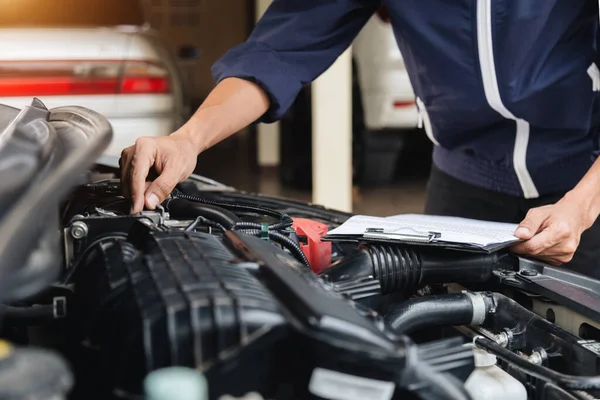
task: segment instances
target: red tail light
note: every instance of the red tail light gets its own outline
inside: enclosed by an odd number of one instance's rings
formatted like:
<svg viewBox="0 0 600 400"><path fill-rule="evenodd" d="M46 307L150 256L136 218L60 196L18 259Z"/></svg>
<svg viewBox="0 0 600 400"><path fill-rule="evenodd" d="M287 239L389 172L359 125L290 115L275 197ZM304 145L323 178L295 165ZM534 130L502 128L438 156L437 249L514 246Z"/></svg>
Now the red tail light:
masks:
<svg viewBox="0 0 600 400"><path fill-rule="evenodd" d="M170 92L170 83L167 69L159 64L141 61L128 61L124 66L119 88L119 93L132 94L157 93L166 93Z"/></svg>
<svg viewBox="0 0 600 400"><path fill-rule="evenodd" d="M153 62L143 61L4 61L0 63L0 96L45 96L78 95L142 94L157 94L170 92L170 84L168 72L162 65Z"/></svg>
<svg viewBox="0 0 600 400"><path fill-rule="evenodd" d="M394 101L393 106L395 108L403 108L415 106L416 102L414 101Z"/></svg>
<svg viewBox="0 0 600 400"><path fill-rule="evenodd" d="M381 20L382 21L386 23L390 23L390 19L389 14L387 7L384 6L380 6L377 10L377 14Z"/></svg>

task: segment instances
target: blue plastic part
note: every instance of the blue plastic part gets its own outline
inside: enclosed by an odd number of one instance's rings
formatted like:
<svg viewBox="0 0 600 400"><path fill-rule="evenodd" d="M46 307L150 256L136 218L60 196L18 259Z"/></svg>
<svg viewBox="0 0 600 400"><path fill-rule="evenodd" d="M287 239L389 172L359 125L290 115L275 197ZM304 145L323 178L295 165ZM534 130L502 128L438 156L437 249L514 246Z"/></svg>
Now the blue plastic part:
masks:
<svg viewBox="0 0 600 400"><path fill-rule="evenodd" d="M269 241L269 224L261 224L261 232L259 237L264 240Z"/></svg>

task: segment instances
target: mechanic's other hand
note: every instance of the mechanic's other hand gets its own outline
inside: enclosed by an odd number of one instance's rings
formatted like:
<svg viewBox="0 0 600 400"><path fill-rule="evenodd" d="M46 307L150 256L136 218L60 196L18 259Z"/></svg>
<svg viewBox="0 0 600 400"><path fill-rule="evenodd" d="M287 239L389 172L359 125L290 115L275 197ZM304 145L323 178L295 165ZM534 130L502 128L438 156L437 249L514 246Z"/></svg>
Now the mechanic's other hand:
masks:
<svg viewBox="0 0 600 400"><path fill-rule="evenodd" d="M586 208L574 201L564 198L555 204L531 209L524 220L520 223L514 235L525 241L515 245L512 249L515 253L536 258L555 266L571 261L580 241L581 234L592 225L594 221L590 221L589 213Z"/></svg>
<svg viewBox="0 0 600 400"><path fill-rule="evenodd" d="M178 183L188 178L194 171L197 159L197 154L193 146L185 136L179 136L175 133L170 136L160 137L140 137L134 145L127 148L122 151L120 162L122 184L125 196L130 198L132 203L131 214L143 211L144 207L153 210L157 205L161 204L172 191ZM148 175L152 168L157 172L159 177L148 183Z"/></svg>

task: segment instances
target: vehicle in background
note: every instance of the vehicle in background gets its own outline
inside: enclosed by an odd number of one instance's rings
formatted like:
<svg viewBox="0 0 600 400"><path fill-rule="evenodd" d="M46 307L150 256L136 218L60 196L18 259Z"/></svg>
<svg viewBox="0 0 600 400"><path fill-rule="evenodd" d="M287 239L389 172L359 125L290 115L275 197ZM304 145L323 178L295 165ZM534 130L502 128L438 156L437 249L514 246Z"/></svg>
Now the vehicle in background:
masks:
<svg viewBox="0 0 600 400"><path fill-rule="evenodd" d="M359 186L375 186L392 183L399 163L407 146L415 146L406 151L408 156L407 165L413 165L413 159L417 158L419 169L423 163L429 168L430 142L416 130L422 128L422 122L411 83L389 21L386 9L382 6L363 28L353 43L353 153L354 183ZM280 180L284 184L303 189L310 189L312 180L311 145L311 93L310 86L306 86L302 91L284 118L281 125L282 134L280 142L281 150Z"/></svg>
<svg viewBox="0 0 600 400"><path fill-rule="evenodd" d="M363 115L365 129L369 131L385 130L414 129L419 125L419 112L415 101L415 97L403 59L396 42L385 7L381 6L374 16L369 20L353 43L353 57L356 63L356 72L362 96Z"/></svg>
<svg viewBox="0 0 600 400"><path fill-rule="evenodd" d="M21 107L30 103L32 96L38 97L49 107L76 104L96 111L108 117L114 132L112 143L105 153L111 155L119 155L123 148L133 144L138 136L167 136L181 124L186 113L184 86L176 61L155 31L147 28L141 3L136 0L22 0L3 7L0 21L0 103Z"/></svg>

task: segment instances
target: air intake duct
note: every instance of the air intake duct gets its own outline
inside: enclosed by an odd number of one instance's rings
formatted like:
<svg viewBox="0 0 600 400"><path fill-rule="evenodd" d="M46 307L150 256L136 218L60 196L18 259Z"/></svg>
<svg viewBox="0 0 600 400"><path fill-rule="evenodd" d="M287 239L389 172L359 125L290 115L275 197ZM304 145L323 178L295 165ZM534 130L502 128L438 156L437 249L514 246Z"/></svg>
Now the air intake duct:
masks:
<svg viewBox="0 0 600 400"><path fill-rule="evenodd" d="M476 253L426 247L396 245L392 244L365 244L359 250L325 271L321 275L324 279L337 286L351 290L367 282L375 280L379 283L381 294L388 294L429 284L454 282L465 283L485 282L491 278L493 270L501 264L503 253Z"/></svg>

